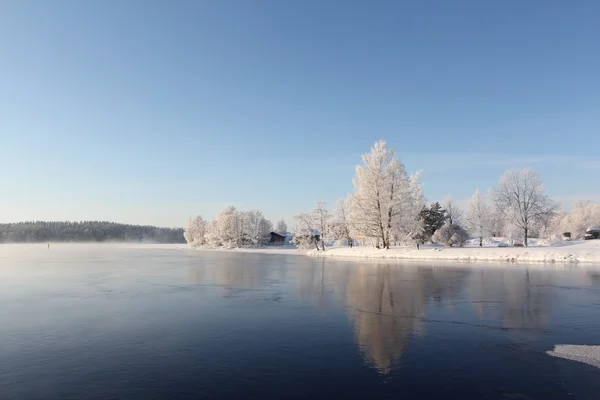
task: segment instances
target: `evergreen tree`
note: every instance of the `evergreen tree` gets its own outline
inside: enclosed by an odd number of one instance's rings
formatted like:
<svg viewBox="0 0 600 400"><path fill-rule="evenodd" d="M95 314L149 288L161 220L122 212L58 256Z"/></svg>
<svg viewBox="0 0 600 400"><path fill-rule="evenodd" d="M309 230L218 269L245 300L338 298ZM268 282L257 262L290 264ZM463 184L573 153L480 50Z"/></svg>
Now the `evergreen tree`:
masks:
<svg viewBox="0 0 600 400"><path fill-rule="evenodd" d="M414 238L423 244L427 242L430 242L435 232L443 226L447 218L445 211L438 202L434 202L429 207L425 206L420 212L418 218L422 225L421 232Z"/></svg>

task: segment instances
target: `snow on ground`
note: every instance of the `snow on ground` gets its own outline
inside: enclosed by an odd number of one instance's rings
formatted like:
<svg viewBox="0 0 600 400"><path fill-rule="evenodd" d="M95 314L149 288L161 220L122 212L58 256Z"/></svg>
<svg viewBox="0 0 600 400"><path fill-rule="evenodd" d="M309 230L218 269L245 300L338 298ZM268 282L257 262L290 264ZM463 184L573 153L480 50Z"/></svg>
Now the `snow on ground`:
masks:
<svg viewBox="0 0 600 400"><path fill-rule="evenodd" d="M283 246L276 246L256 248L210 248L206 247L194 248L190 248L191 250L204 251L222 251L227 252L246 253L269 254L292 255L302 255L306 253L306 251L299 250L296 246L290 245Z"/></svg>
<svg viewBox="0 0 600 400"><path fill-rule="evenodd" d="M582 362L600 368L600 346L576 345L556 345L553 351L548 351L547 354L551 356Z"/></svg>
<svg viewBox="0 0 600 400"><path fill-rule="evenodd" d="M567 263L600 263L600 240L586 241L561 242L547 246L511 247L500 247L489 244L483 247L469 245L462 248L449 248L438 245L423 245L419 250L415 247L399 247L386 250L378 249L368 246L355 247L351 248L347 247L329 248L325 252L313 250L306 253L310 256L321 257L348 257L417 260L482 261L521 262L531 263L536 262L554 263L558 262Z"/></svg>

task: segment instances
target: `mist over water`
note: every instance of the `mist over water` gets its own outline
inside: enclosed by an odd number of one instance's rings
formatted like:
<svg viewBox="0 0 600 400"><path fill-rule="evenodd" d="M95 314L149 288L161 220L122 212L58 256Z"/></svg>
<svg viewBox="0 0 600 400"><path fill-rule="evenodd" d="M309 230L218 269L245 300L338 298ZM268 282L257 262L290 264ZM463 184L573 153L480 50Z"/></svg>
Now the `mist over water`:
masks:
<svg viewBox="0 0 600 400"><path fill-rule="evenodd" d="M546 355L557 344L600 345L600 267L581 267L451 264L385 263L321 259L296 256L189 251L180 246L110 245L39 245L0 245L0 399L139 399L363 397L373 398L594 399L600 392L600 370L590 365Z"/></svg>

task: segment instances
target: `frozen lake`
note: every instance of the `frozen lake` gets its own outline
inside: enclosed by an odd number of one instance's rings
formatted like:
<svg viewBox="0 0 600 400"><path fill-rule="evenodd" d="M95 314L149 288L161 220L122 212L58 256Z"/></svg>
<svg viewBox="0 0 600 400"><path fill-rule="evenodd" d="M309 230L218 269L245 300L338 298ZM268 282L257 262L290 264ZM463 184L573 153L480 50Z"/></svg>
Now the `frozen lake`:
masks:
<svg viewBox="0 0 600 400"><path fill-rule="evenodd" d="M0 245L0 399L109 399L306 398L499 399L600 399L600 368L546 354L558 344L600 345L600 266L534 266L491 264L410 263L320 259L299 256L189 251L147 246L57 245L47 249L45 245Z"/></svg>

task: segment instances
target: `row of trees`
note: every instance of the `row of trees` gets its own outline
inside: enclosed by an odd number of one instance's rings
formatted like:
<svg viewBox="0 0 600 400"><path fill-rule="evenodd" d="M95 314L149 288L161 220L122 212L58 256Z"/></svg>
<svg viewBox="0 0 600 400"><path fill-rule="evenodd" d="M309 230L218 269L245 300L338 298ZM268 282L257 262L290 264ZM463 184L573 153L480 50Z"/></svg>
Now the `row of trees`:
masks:
<svg viewBox="0 0 600 400"><path fill-rule="evenodd" d="M574 238L581 238L589 225L600 225L600 206L582 202L570 213L558 212L558 204L545 194L545 189L539 174L531 169L510 169L501 177L497 185L486 195L477 189L464 210L449 196L442 203L436 202L427 205L422 189L420 171L409 175L393 150L383 141L378 141L369 153L362 155L362 164L357 166L353 180L354 190L347 198L338 201L330 214L325 202L317 202L312 212L295 215L296 225L292 242L300 247L325 247L325 242L340 245L370 244L386 249L395 244L439 242L451 246L462 246L469 236L477 237L481 246L485 237L498 237L521 238L526 246L531 235L546 236L559 232L572 232ZM185 232L185 239L193 245L228 246L260 246L268 243L272 224L266 220L260 211L239 212L233 207L227 207L210 224L199 216L190 221ZM288 230L282 219L275 230L284 233Z"/></svg>
<svg viewBox="0 0 600 400"><path fill-rule="evenodd" d="M532 169L508 170L486 198L478 189L469 202L466 214L451 197L446 198L442 206L437 201L426 207L421 184L421 171L409 176L404 166L396 157L395 149L389 149L384 141L378 141L369 153L362 156L363 164L356 167L356 172L353 182L355 192L337 203L334 214L330 216L323 202L319 202L312 213L297 214L297 244L306 247L313 244L314 240L311 236L312 229L317 228L324 242L333 241L350 245L357 241L369 242L380 248L387 248L398 243L415 242L419 243L440 242L450 246L461 246L471 234L478 237L481 246L485 236L522 236L525 246L532 231L546 231L555 216L558 204L545 195L544 186L538 174Z"/></svg>
<svg viewBox="0 0 600 400"><path fill-rule="evenodd" d="M184 234L185 238L190 245L195 246L228 247L259 247L268 244L270 239L270 232L273 231L273 224L265 218L262 212L258 210L248 211L239 211L231 205L220 212L213 221L209 222L204 219L199 215L189 221ZM287 227L284 220L279 220L276 230L282 234L287 234Z"/></svg>
<svg viewBox="0 0 600 400"><path fill-rule="evenodd" d="M0 243L47 242L103 242L107 241L130 242L177 243L185 243L183 228L161 228L153 226L143 226L101 221L61 222L32 221L34 222L25 222L0 224Z"/></svg>

